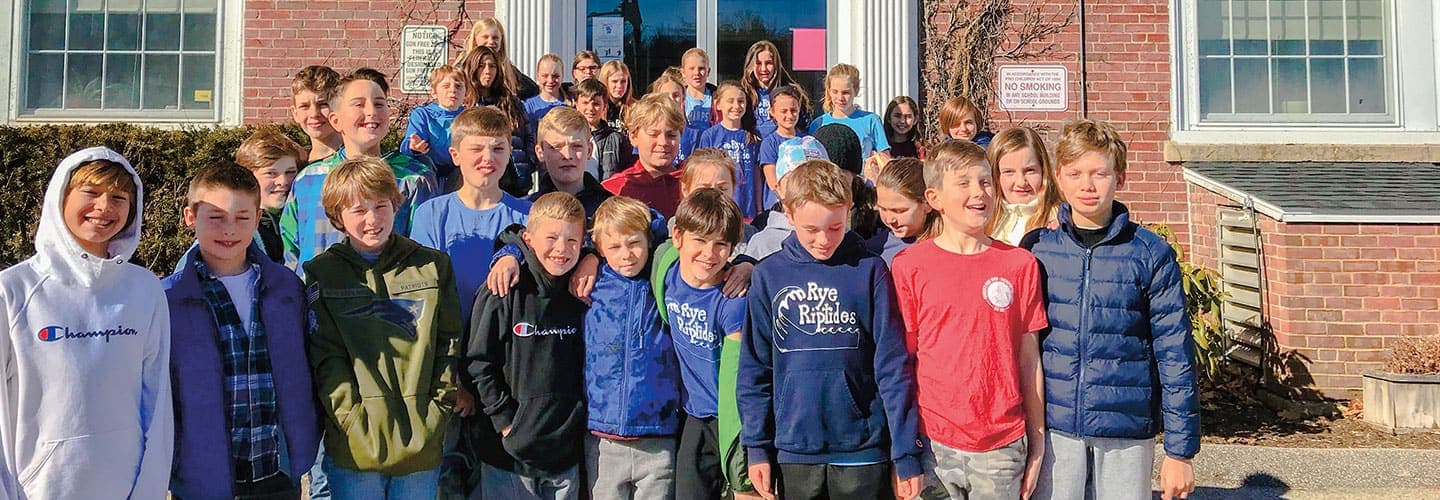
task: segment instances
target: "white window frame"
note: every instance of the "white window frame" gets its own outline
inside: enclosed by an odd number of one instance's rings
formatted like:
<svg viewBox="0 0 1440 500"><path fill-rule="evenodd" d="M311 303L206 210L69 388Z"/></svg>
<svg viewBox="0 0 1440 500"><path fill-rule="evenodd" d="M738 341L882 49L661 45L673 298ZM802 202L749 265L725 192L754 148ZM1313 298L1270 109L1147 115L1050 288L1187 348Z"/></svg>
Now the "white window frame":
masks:
<svg viewBox="0 0 1440 500"><path fill-rule="evenodd" d="M1238 143L1274 144L1313 143L1336 144L1432 144L1440 141L1440 108L1437 104L1437 87L1440 77L1436 46L1440 41L1440 4L1431 0L1388 0L1391 16L1390 32L1386 47L1389 51L1387 93L1392 101L1390 119L1382 122L1295 121L1285 122L1202 122L1199 108L1197 0L1171 0L1172 85L1171 98L1171 140L1176 142L1229 144Z"/></svg>
<svg viewBox="0 0 1440 500"><path fill-rule="evenodd" d="M24 76L27 49L26 0L15 0L8 2L0 2L0 40L9 40L9 50L0 50L0 88L7 89L0 97L0 110L4 110L6 123L19 124L122 122L169 127L192 125L239 125L243 118L243 106L244 0L217 0L217 24L218 38L215 50L217 68L212 98L213 114L203 117L185 116L186 111L154 110L46 110L38 113L26 109L21 98L26 80Z"/></svg>

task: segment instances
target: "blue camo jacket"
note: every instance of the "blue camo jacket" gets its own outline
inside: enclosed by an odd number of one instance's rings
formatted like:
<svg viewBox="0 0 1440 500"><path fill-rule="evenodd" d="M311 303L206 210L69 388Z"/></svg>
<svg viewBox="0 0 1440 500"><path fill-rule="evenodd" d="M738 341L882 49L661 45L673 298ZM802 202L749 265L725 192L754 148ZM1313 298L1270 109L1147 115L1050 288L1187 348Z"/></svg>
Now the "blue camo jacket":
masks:
<svg viewBox="0 0 1440 500"><path fill-rule="evenodd" d="M1042 363L1045 380L1047 426L1051 429L1079 436L1145 439L1163 431L1165 454L1178 458L1192 458L1200 449L1200 419L1194 362L1195 352L1176 253L1162 237L1130 221L1127 208L1116 201L1113 218L1103 239L1092 248L1084 248L1076 235L1069 203L1060 205L1058 230L1040 229L1028 234L1022 243L1039 261L1046 294L1050 328L1041 334Z"/></svg>
<svg viewBox="0 0 1440 500"><path fill-rule="evenodd" d="M671 340L662 323L649 279L650 273L648 269L633 278L626 277L603 263L596 284L590 296L592 303L584 318L585 354L585 378L588 401L588 425L590 430L606 434L629 437L672 436L678 434L681 422L681 381L678 360Z"/></svg>

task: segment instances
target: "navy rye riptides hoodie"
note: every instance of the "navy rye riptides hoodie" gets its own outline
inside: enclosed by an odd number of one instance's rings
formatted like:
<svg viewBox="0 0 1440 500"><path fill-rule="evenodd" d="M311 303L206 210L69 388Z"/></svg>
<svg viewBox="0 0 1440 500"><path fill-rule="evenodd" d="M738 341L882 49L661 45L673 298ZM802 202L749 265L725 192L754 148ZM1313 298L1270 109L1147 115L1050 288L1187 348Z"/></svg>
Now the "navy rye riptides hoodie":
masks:
<svg viewBox="0 0 1440 500"><path fill-rule="evenodd" d="M783 241L781 250L761 261L754 270L748 298L748 321L740 355L737 396L742 423L741 439L752 464L762 461L802 464L853 464L894 462L895 471L902 479L919 475L918 419L913 387L913 374L889 272L883 260L863 248L861 238L850 231L829 260L815 260L793 234Z"/></svg>

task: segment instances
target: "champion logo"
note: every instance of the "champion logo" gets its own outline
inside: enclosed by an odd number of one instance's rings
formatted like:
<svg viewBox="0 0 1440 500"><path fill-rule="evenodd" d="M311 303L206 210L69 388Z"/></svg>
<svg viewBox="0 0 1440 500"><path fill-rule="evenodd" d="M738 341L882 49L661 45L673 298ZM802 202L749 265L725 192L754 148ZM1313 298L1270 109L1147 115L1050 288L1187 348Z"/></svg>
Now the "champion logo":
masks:
<svg viewBox="0 0 1440 500"><path fill-rule="evenodd" d="M90 331L72 331L71 328L51 325L40 329L37 333L37 339L46 342L54 342L66 339L83 339L102 338L108 343L113 336L136 336L140 334L137 330L119 325L114 328Z"/></svg>
<svg viewBox="0 0 1440 500"><path fill-rule="evenodd" d="M535 329L534 325L527 323L517 323L512 328L512 333L520 337L529 337L534 333Z"/></svg>
<svg viewBox="0 0 1440 500"><path fill-rule="evenodd" d="M577 334L577 329L573 326L569 326L541 329L532 324L523 322L512 325L512 333L518 337L544 336L557 335L562 336Z"/></svg>

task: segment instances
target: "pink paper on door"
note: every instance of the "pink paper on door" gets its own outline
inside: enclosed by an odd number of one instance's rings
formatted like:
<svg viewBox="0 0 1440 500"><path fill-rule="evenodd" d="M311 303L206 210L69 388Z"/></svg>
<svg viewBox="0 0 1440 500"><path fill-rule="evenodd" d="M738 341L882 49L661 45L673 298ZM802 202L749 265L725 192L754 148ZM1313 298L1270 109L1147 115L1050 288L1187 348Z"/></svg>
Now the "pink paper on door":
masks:
<svg viewBox="0 0 1440 500"><path fill-rule="evenodd" d="M827 70L826 51L826 29L820 28L792 28L793 40L793 48L792 52L793 58L791 69L798 71L823 71Z"/></svg>

